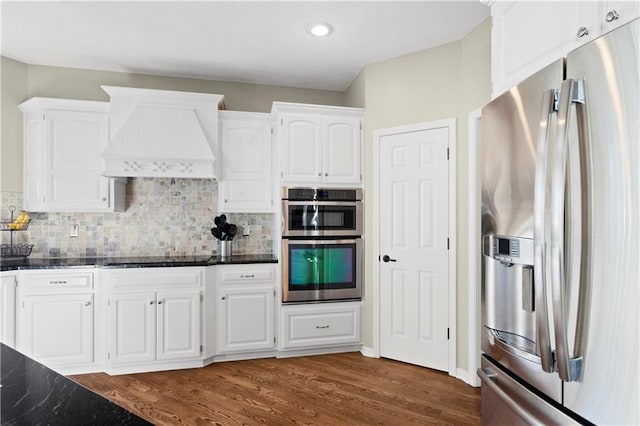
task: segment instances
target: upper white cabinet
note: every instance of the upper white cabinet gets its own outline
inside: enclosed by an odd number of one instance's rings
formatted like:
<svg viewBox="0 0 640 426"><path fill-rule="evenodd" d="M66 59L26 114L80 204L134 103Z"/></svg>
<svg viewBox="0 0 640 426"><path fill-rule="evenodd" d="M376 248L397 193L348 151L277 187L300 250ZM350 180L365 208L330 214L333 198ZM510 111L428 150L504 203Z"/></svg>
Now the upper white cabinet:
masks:
<svg viewBox="0 0 640 426"><path fill-rule="evenodd" d="M219 212L272 212L274 208L272 165L273 155L271 139L271 118L269 114L225 111L220 111L219 116L221 151L221 175L219 179Z"/></svg>
<svg viewBox="0 0 640 426"><path fill-rule="evenodd" d="M638 1L582 1L537 2L523 1L495 2L492 6L492 93L494 98L514 86L530 75L554 61L565 56L570 51L608 31L639 16Z"/></svg>
<svg viewBox="0 0 640 426"><path fill-rule="evenodd" d="M104 170L104 163L100 155L109 141L109 103L99 102L42 98L32 98L19 106L24 118L24 209L28 211L49 212L92 212L125 211L125 181L110 179L100 175Z"/></svg>
<svg viewBox="0 0 640 426"><path fill-rule="evenodd" d="M334 186L360 185L362 181L362 127L364 110L356 108L333 107L275 102L272 110L280 126L278 134L281 163L281 184L330 184Z"/></svg>

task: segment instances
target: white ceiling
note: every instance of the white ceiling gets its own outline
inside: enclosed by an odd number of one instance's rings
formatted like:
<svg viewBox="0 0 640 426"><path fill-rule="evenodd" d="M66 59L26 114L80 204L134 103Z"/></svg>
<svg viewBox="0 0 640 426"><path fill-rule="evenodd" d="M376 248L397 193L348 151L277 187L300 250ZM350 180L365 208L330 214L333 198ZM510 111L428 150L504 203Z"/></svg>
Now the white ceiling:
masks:
<svg viewBox="0 0 640 426"><path fill-rule="evenodd" d="M284 1L132 2L10 2L3 0L1 6L2 56L33 64L93 69L330 90L344 91L365 65L461 39L489 15L489 8L478 1L332 1ZM305 32L308 25L316 21L326 21L334 27L333 34L324 38L313 38Z"/></svg>

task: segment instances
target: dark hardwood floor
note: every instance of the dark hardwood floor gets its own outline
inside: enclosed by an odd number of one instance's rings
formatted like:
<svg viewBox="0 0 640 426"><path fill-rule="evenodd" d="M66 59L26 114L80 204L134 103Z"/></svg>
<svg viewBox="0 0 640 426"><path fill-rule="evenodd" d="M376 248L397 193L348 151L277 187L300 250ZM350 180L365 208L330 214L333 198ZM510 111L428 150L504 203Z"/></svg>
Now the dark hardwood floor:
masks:
<svg viewBox="0 0 640 426"><path fill-rule="evenodd" d="M245 425L264 424L365 425L381 424L390 425L423 424L480 424L480 391L444 373L391 360L367 358L355 351L351 353L282 359L275 358L217 363L204 368L115 376L102 373L70 376L74 380L155 424L162 425Z"/></svg>

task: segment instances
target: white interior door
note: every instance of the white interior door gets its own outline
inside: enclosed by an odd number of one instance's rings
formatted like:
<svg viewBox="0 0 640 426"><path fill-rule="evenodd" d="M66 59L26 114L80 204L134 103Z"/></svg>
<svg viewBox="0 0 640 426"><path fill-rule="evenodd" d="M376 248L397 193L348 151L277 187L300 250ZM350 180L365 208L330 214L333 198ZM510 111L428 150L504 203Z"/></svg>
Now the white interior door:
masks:
<svg viewBox="0 0 640 426"><path fill-rule="evenodd" d="M448 154L449 129L445 127L407 132L381 136L379 145L380 185L379 219L380 252L380 352L381 356L440 370L448 371L449 350L448 345L449 266L448 235L449 222L448 179ZM384 256L388 256L391 260L384 262Z"/></svg>

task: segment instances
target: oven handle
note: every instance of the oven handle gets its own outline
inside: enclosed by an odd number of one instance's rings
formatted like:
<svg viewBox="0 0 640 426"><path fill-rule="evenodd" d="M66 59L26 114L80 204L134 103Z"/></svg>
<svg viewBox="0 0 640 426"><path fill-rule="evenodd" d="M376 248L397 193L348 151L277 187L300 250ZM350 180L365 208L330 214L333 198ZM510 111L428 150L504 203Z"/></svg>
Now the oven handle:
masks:
<svg viewBox="0 0 640 426"><path fill-rule="evenodd" d="M310 201L312 200L306 201L298 201L282 200L283 206L303 206L307 205L316 206L340 206L357 207L358 205L362 205L362 201Z"/></svg>

